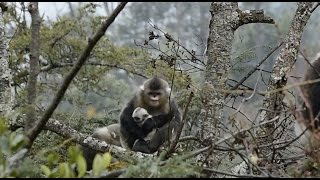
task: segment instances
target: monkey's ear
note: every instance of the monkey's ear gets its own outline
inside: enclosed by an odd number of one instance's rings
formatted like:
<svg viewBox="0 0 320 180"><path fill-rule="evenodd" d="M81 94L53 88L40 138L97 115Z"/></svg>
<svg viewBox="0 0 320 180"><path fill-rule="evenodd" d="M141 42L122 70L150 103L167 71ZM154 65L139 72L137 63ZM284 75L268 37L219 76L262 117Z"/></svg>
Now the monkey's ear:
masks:
<svg viewBox="0 0 320 180"><path fill-rule="evenodd" d="M169 93L170 93L171 89L172 88L167 87L169 88L166 88L166 92Z"/></svg>
<svg viewBox="0 0 320 180"><path fill-rule="evenodd" d="M143 92L144 90L144 85L141 85L140 88Z"/></svg>

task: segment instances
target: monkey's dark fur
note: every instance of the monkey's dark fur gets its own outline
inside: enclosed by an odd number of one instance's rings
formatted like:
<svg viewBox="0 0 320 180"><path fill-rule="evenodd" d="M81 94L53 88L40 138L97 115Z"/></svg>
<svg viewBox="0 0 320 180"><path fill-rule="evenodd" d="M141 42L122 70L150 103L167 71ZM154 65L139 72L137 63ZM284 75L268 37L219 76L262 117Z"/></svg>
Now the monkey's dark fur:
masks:
<svg viewBox="0 0 320 180"><path fill-rule="evenodd" d="M316 82L310 84L302 85L300 90L300 95L298 99L298 102L301 107L298 109L303 109L297 113L297 119L295 123L295 132L297 136L301 135L306 128L308 129L301 138L301 142L306 145L308 145L304 143L310 142L309 140L313 139L311 135L314 130L319 130L320 123L319 121L320 101L319 96L320 98L320 82ZM303 79L303 82L310 80L315 80L320 78L319 71L320 73L320 57L319 55L313 63L312 61L312 67L309 66L307 69Z"/></svg>
<svg viewBox="0 0 320 180"><path fill-rule="evenodd" d="M316 118L313 125L312 126L317 129L320 125L319 118L318 114L320 110L320 82L319 82L308 84L301 86L301 92L302 92L305 99L306 99L307 103L309 103L311 108L310 109L307 107L305 102L303 102L303 106L305 110L302 111L302 115L303 119L309 123L313 120L312 119ZM320 75L317 73L320 72L320 58L319 56L312 64L313 67L308 67L305 75L303 80L305 81L310 80L315 80L320 78Z"/></svg>
<svg viewBox="0 0 320 180"><path fill-rule="evenodd" d="M181 114L175 99L174 97L169 97L171 89L166 81L157 77L153 77L153 78L146 80L143 85L126 105L122 111L120 115L120 122L121 142L122 146L132 150L141 152L146 153L153 153L157 151L160 147L174 135L174 131L181 125ZM141 107L147 110L154 118L146 120L143 124L142 127L138 126L132 116L133 111L138 107ZM144 137L155 128L159 128L153 136L150 141L146 141L142 138ZM157 97L159 100L157 101Z"/></svg>

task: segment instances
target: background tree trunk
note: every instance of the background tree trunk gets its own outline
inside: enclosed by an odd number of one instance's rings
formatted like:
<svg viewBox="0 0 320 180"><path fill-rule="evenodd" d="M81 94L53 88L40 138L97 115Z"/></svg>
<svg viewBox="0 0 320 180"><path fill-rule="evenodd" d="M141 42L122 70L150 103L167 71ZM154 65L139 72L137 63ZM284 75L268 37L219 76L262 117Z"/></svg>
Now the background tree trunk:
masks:
<svg viewBox="0 0 320 180"><path fill-rule="evenodd" d="M234 36L234 30L232 25L236 9L238 9L238 4L235 2L215 2L211 4L210 10L212 18L211 18L209 26L209 33L207 45L207 52L208 58L205 76L204 86L202 92L202 101L204 105L205 114L205 118L202 123L203 131L202 138L206 139L207 142L211 143L218 140L216 138L222 136L221 132L221 128L219 128L219 122L223 123L223 118L224 94L216 90L226 89L227 75L231 66L230 61L232 44ZM212 167L216 157L210 155L207 159L207 166Z"/></svg>
<svg viewBox="0 0 320 180"><path fill-rule="evenodd" d="M231 24L234 17L233 12L235 12L238 7L238 4L234 2L216 2L211 4L210 13L211 11L212 18L210 21L209 29L209 33L207 45L207 52L208 58L206 70L205 75L205 79L203 91L203 100L207 117L207 119L203 122L205 128L204 132L203 137L207 138L211 138L216 137L221 135L217 128L218 122L222 119L223 99L224 94L215 90L216 89L225 89L228 77L226 75L231 67L230 62L232 43L234 36L234 31Z"/></svg>
<svg viewBox="0 0 320 180"><path fill-rule="evenodd" d="M28 93L27 102L28 103L27 108L28 109L27 114L25 126L25 130L26 132L33 127L33 126L37 119L36 118L36 105L35 103L37 95L37 77L40 71L39 63L39 59L40 37L40 26L41 20L39 15L38 2L30 2L28 9L31 15L32 22L31 23L31 32L30 57L30 66L28 84L27 89Z"/></svg>
<svg viewBox="0 0 320 180"><path fill-rule="evenodd" d="M231 66L231 54L232 44L234 37L234 33L237 28L245 24L254 23L274 23L273 19L264 15L264 12L260 10L242 11L238 8L238 2L215 2L211 4L210 10L212 18L211 18L209 26L209 33L207 45L207 51L208 59L206 67L204 84L201 96L204 107L205 117L202 123L203 130L202 137L210 144L223 136L222 130L223 116L224 99L225 93L220 90L226 90L228 77ZM207 158L208 166L212 166L213 159Z"/></svg>
<svg viewBox="0 0 320 180"><path fill-rule="evenodd" d="M296 60L299 46L300 46L303 30L309 19L311 15L310 11L314 3L310 2L298 2L298 7L290 28L288 33L285 38L284 45L280 51L280 54L277 56L275 64L273 67L272 73L268 83L267 92L270 92L274 90L283 88L286 84L287 80L286 76L293 66ZM283 109L283 105L282 104L285 94L281 92L277 92L275 93L267 93L263 101L263 109L268 109L262 111L261 114L260 123L267 121L279 115ZM277 121L273 122L274 123L269 123L264 126L258 131L257 136L259 141L259 145L273 142L274 129L276 126ZM272 151L270 148L262 151L262 155L266 156L267 154L272 155Z"/></svg>
<svg viewBox="0 0 320 180"><path fill-rule="evenodd" d="M4 10L6 6L4 3L1 3L0 14L0 113L3 115L11 111L13 106L13 98L10 89L10 82L12 82L12 78L10 68L9 70L8 57L8 42L5 35L5 31L3 15Z"/></svg>

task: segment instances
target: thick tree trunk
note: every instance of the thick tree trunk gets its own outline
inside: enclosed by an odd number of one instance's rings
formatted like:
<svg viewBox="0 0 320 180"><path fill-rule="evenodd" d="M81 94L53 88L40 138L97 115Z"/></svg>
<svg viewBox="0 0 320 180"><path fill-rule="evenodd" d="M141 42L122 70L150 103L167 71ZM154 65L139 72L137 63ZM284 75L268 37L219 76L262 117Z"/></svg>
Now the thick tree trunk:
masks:
<svg viewBox="0 0 320 180"><path fill-rule="evenodd" d="M212 17L210 21L209 29L209 33L207 45L207 52L208 58L205 76L205 79L203 91L203 100L207 117L203 123L205 128L204 132L203 137L211 139L217 137L221 135L217 127L218 123L222 118L222 113L224 94L215 89L225 89L228 77L226 76L231 66L230 62L232 43L234 37L234 33L233 22L234 16L233 12L235 12L238 7L237 3L233 2L216 2L211 4L210 10Z"/></svg>
<svg viewBox="0 0 320 180"><path fill-rule="evenodd" d="M5 30L3 16L3 10L5 9L6 5L3 3L1 3L0 14L0 111L1 115L4 115L12 110L13 103L13 99L11 95L10 87L10 83L12 80L11 72L9 68L8 59L8 42L5 35Z"/></svg>
<svg viewBox="0 0 320 180"><path fill-rule="evenodd" d="M298 51L301 41L303 30L309 19L311 15L310 11L314 3L310 2L298 2L298 7L287 36L285 38L283 47L280 51L280 53L276 59L268 85L267 92L270 92L274 90L283 88L287 82L286 74L291 70L297 57ZM267 121L279 115L282 109L282 103L285 94L281 92L274 93L267 93L264 99L263 104L263 109L268 109L268 111L264 110L261 114L260 123ZM274 130L276 122L264 125L258 132L257 135L260 144L272 143L273 139ZM267 150L262 151L262 155L271 155L270 149L265 149Z"/></svg>
<svg viewBox="0 0 320 180"><path fill-rule="evenodd" d="M213 2L211 5L210 10L212 18L211 18L209 26L209 33L207 45L207 52L208 58L205 75L205 79L201 96L202 96L202 101L204 105L205 118L203 120L202 125L203 129L202 136L208 144L208 145L217 140L216 138L222 137L221 127L219 129L219 124L223 123L223 116L224 98L225 94L220 90L225 90L227 86L226 84L231 66L230 60L231 56L232 43L234 38L234 33L238 27L245 24L254 23L274 23L273 19L265 16L262 10L243 11L239 10L237 2ZM214 161L212 156L207 159L207 165L212 166Z"/></svg>

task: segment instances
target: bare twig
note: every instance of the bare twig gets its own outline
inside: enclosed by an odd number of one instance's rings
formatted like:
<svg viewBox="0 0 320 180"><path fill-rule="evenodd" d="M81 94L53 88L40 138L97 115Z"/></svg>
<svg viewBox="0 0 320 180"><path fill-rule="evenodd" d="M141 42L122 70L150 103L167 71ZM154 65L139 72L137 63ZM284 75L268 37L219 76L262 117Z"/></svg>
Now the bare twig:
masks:
<svg viewBox="0 0 320 180"><path fill-rule="evenodd" d="M315 7L310 10L310 11L312 14L314 10L318 8L317 7L320 5L319 1L315 6Z"/></svg>
<svg viewBox="0 0 320 180"><path fill-rule="evenodd" d="M238 108L238 109L234 112L235 113L230 116L235 116L240 110L244 103L249 100L253 97L256 91L257 87L260 77L260 75L259 75L255 84L255 86L252 93L249 97L245 98L242 99L241 103ZM260 73L261 75L261 70Z"/></svg>
<svg viewBox="0 0 320 180"><path fill-rule="evenodd" d="M157 26L150 22L148 22L153 28L161 32L165 37L168 41L172 41L178 45L178 46L183 48L190 56L191 54L192 59L199 62L203 65L205 65L204 62L203 62L198 58L196 57L194 53L190 52L190 50L188 49L180 43L170 35L167 33L166 33Z"/></svg>
<svg viewBox="0 0 320 180"><path fill-rule="evenodd" d="M216 146L226 141L240 133L251 130L251 129L259 127L268 123L271 123L279 119L279 116L276 117L268 121L266 121L260 124L244 129L241 130L229 136L226 136L226 137L219 140L209 146L189 152L182 156L181 159L184 160L190 158L207 151L210 150L211 150ZM159 165L163 165L168 161L160 161Z"/></svg>
<svg viewBox="0 0 320 180"><path fill-rule="evenodd" d="M255 177L257 178L268 177L266 176L249 175L243 175L230 173L222 171L217 170L215 169L203 168L204 171L208 171L213 173L225 175L235 177L248 177L255 178Z"/></svg>
<svg viewBox="0 0 320 180"><path fill-rule="evenodd" d="M191 91L186 105L185 108L184 112L182 116L182 123L181 123L179 128L177 130L177 134L174 140L170 145L169 149L168 150L163 157L167 157L169 155L175 150L176 146L179 141L180 136L184 125L186 121L186 116L188 109L190 103L192 98L194 95L193 91Z"/></svg>
<svg viewBox="0 0 320 180"><path fill-rule="evenodd" d="M283 43L282 41L278 46L273 49L268 55L267 53L267 56L258 63L254 69L253 69L238 82L235 86L231 88L231 90L235 90L236 89L246 80L257 70L259 66L265 62ZM226 94L226 96L224 97L226 97L230 94Z"/></svg>
<svg viewBox="0 0 320 180"><path fill-rule="evenodd" d="M83 65L88 66L99 66L112 68L116 68L124 70L131 73L142 77L147 78L146 76L140 73L135 70L131 70L126 68L122 66L117 64L118 65L111 64L107 64L96 62L88 62ZM47 72L53 69L66 67L70 67L74 66L74 63L49 63L51 64L41 67L40 71L43 72ZM29 75L29 73L26 69L26 71L22 71L16 75L14 79L19 79L25 77ZM16 81L14 85L18 84L16 83Z"/></svg>

